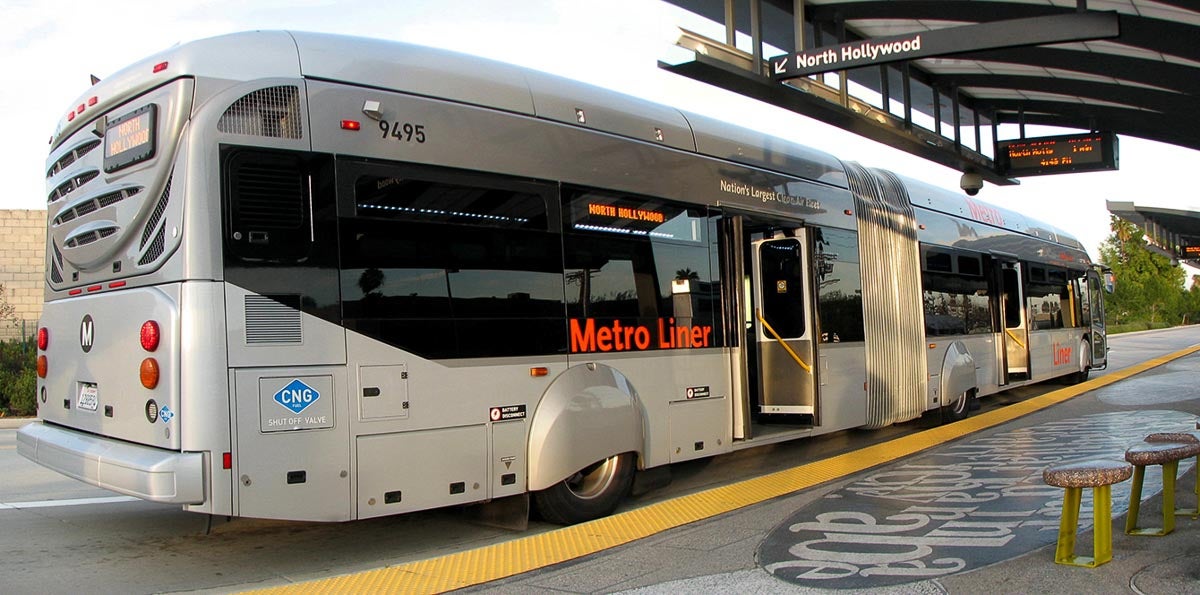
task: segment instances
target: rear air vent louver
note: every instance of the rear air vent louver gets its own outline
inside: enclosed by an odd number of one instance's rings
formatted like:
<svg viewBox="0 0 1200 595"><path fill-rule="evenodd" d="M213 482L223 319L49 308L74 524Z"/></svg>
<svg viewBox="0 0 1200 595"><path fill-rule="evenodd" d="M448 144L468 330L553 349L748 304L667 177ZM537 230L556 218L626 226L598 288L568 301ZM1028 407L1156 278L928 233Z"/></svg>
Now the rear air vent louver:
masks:
<svg viewBox="0 0 1200 595"><path fill-rule="evenodd" d="M144 266L153 262L161 256L165 247L165 228L158 231L146 252L138 262L138 266Z"/></svg>
<svg viewBox="0 0 1200 595"><path fill-rule="evenodd" d="M297 86L278 86L255 91L239 99L227 109L218 122L217 127L220 132L276 138L295 139L303 138L300 113L299 91Z"/></svg>
<svg viewBox="0 0 1200 595"><path fill-rule="evenodd" d="M48 196L48 203L52 203L66 196L72 192L98 176L99 172L95 170L90 170L75 176L67 180L55 188Z"/></svg>
<svg viewBox="0 0 1200 595"><path fill-rule="evenodd" d="M247 160L241 163L238 170L236 216L239 226L259 230L296 230L305 224L305 180L294 161L289 159L271 160L264 158L256 162Z"/></svg>
<svg viewBox="0 0 1200 595"><path fill-rule="evenodd" d="M58 159L47 172L46 177L49 178L58 173L100 145L101 140L92 140L82 144L68 152Z"/></svg>
<svg viewBox="0 0 1200 595"><path fill-rule="evenodd" d="M102 208L112 205L136 194L141 191L142 187L132 187L104 194L82 202L69 209L64 210L53 220L53 225L59 225Z"/></svg>
<svg viewBox="0 0 1200 595"><path fill-rule="evenodd" d="M300 301L300 295L283 295L269 296L247 295L244 299L246 330L245 339L247 344L297 344L302 342Z"/></svg>
<svg viewBox="0 0 1200 595"><path fill-rule="evenodd" d="M61 283L63 280L58 264L52 260L51 265L51 270L50 277L52 282L57 283Z"/></svg>
<svg viewBox="0 0 1200 595"><path fill-rule="evenodd" d="M89 244L114 234L118 231L118 227L105 227L88 232L74 237L68 240L64 245L69 248L75 248Z"/></svg>
<svg viewBox="0 0 1200 595"><path fill-rule="evenodd" d="M168 203L173 180L173 172L167 182L155 208L144 228L139 246L139 250L145 247L149 239L158 225L164 213ZM160 231L159 239L162 235Z"/></svg>

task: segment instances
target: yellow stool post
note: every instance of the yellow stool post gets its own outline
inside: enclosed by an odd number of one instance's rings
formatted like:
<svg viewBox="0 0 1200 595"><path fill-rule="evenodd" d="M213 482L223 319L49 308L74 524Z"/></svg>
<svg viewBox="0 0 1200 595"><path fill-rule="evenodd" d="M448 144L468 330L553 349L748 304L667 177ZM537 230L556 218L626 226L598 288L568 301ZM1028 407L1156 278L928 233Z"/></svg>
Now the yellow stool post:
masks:
<svg viewBox="0 0 1200 595"><path fill-rule="evenodd" d="M1043 478L1046 484L1065 488L1062 514L1055 554L1055 563L1093 568L1110 561L1112 557L1111 485L1129 478L1133 470L1129 464L1108 460L1089 460L1046 468L1043 472ZM1080 513L1082 492L1083 487L1091 487L1093 496L1093 557L1078 556L1074 553Z"/></svg>
<svg viewBox="0 0 1200 595"><path fill-rule="evenodd" d="M1200 442L1189 443L1171 442L1146 442L1129 447L1125 455L1125 460L1135 466L1134 477L1130 498L1130 505L1125 526L1125 533L1129 535L1156 536L1164 536L1174 531L1175 519L1175 486L1179 460L1200 454ZM1138 520L1144 476L1144 468L1148 465L1162 465L1163 500L1162 504L1163 514L1162 527L1138 528Z"/></svg>
<svg viewBox="0 0 1200 595"><path fill-rule="evenodd" d="M1190 431L1188 432L1175 432L1151 434L1144 440L1151 443L1164 442L1170 442L1186 444L1193 444L1200 443L1200 431ZM1191 508L1176 508L1175 515L1189 515L1193 520L1200 519L1200 451L1196 457L1196 466L1194 491L1196 506ZM1200 418L1198 418L1197 425L1200 430Z"/></svg>

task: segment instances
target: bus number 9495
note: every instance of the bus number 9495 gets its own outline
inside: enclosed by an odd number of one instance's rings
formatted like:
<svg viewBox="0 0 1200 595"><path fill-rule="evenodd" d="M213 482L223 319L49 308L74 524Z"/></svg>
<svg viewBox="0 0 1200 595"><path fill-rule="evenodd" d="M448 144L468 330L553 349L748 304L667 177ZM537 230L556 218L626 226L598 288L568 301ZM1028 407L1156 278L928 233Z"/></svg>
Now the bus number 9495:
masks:
<svg viewBox="0 0 1200 595"><path fill-rule="evenodd" d="M386 139L390 136L400 142L410 142L423 143L426 141L425 126L406 122L390 122L387 120L379 120L379 127L382 132L382 138Z"/></svg>

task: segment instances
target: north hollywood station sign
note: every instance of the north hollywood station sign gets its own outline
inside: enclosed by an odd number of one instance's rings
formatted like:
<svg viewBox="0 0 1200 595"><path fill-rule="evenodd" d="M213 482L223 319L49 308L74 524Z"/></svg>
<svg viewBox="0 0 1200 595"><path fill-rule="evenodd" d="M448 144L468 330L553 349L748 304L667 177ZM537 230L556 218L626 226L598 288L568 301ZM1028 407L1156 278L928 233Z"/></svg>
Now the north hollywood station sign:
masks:
<svg viewBox="0 0 1200 595"><path fill-rule="evenodd" d="M985 23L925 31L831 46L770 58L772 78L781 81L826 72L887 63L984 50L1119 37L1119 20L1116 12L1083 12Z"/></svg>

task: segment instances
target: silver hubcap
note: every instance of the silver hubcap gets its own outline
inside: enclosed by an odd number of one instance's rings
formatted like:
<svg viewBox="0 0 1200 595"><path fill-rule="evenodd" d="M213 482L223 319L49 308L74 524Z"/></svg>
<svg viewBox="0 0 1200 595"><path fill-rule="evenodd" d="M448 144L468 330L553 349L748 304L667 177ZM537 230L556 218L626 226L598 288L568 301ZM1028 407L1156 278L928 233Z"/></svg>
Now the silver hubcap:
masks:
<svg viewBox="0 0 1200 595"><path fill-rule="evenodd" d="M566 480L566 487L577 497L583 499L592 499L604 493L612 483L617 473L619 462L619 457L615 456L592 465L578 472Z"/></svg>

